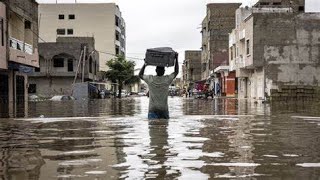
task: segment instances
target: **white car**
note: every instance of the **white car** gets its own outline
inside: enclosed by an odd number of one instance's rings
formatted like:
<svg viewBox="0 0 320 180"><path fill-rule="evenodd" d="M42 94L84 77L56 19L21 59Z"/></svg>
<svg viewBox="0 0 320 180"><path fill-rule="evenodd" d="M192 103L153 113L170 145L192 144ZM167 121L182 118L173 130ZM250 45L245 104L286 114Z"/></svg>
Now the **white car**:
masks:
<svg viewBox="0 0 320 180"><path fill-rule="evenodd" d="M54 101L62 101L71 100L75 100L75 98L71 96L67 95L56 95L58 96L54 96L49 100Z"/></svg>
<svg viewBox="0 0 320 180"><path fill-rule="evenodd" d="M139 92L138 95L141 96L146 96L146 93L144 92Z"/></svg>

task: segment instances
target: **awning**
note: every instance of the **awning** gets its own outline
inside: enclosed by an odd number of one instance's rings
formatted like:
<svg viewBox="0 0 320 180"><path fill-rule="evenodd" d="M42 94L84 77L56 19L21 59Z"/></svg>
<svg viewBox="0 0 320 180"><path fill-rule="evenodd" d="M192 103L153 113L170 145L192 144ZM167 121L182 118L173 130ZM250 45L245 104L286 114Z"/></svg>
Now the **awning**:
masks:
<svg viewBox="0 0 320 180"><path fill-rule="evenodd" d="M201 80L193 82L196 83L200 83L198 84L203 83L204 83L208 80L207 79L205 80Z"/></svg>
<svg viewBox="0 0 320 180"><path fill-rule="evenodd" d="M215 73L219 73L227 71L228 72L230 68L229 66L220 66L214 69L214 71Z"/></svg>

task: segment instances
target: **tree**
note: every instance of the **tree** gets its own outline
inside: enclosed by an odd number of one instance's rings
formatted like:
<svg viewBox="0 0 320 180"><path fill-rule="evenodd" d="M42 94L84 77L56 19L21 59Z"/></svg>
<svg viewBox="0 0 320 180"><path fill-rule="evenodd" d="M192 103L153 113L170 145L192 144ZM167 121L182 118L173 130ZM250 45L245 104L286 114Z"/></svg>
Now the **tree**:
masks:
<svg viewBox="0 0 320 180"><path fill-rule="evenodd" d="M124 83L125 84L135 83L134 78L135 80L134 71L135 63L132 61L127 61L124 57L120 56L117 57L107 62L107 66L110 68L105 74L106 78L107 78L113 82L116 83L118 83L119 88L118 89L118 98L121 98L121 94L123 87Z"/></svg>

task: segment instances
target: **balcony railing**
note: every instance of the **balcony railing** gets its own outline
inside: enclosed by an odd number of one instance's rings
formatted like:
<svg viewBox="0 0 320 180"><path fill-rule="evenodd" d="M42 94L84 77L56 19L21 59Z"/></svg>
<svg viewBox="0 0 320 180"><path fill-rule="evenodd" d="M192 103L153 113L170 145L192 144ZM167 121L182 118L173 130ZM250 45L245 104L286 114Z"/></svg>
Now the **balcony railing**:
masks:
<svg viewBox="0 0 320 180"><path fill-rule="evenodd" d="M245 29L244 29L240 31L239 32L239 40L245 39Z"/></svg>
<svg viewBox="0 0 320 180"><path fill-rule="evenodd" d="M33 46L29 44L25 43L24 42L14 38L10 37L10 47L14 49L19 50L28 54L32 55L33 53Z"/></svg>
<svg viewBox="0 0 320 180"><path fill-rule="evenodd" d="M292 13L293 11L293 9L289 7L289 8L284 6L284 7L267 6L261 6L263 7L259 7L253 8L251 9L252 13Z"/></svg>

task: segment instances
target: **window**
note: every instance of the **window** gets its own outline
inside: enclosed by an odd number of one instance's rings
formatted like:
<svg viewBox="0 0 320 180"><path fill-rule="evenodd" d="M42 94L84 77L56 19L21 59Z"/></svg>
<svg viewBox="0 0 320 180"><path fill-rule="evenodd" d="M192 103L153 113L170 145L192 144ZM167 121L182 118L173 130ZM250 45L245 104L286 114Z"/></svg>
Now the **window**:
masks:
<svg viewBox="0 0 320 180"><path fill-rule="evenodd" d="M117 56L118 54L119 56L120 51L119 46L116 46L115 51Z"/></svg>
<svg viewBox="0 0 320 180"><path fill-rule="evenodd" d="M35 72L40 72L40 68L35 68Z"/></svg>
<svg viewBox="0 0 320 180"><path fill-rule="evenodd" d="M56 67L64 67L64 59L62 58L54 58L53 61L53 66Z"/></svg>
<svg viewBox="0 0 320 180"><path fill-rule="evenodd" d="M69 35L73 35L73 29L67 29L67 34Z"/></svg>
<svg viewBox="0 0 320 180"><path fill-rule="evenodd" d="M262 6L269 5L269 3L267 2L260 2L261 7Z"/></svg>
<svg viewBox="0 0 320 180"><path fill-rule="evenodd" d="M281 4L281 2L274 2L273 5L278 6L282 5Z"/></svg>
<svg viewBox="0 0 320 180"><path fill-rule="evenodd" d="M60 20L64 19L64 15L63 14L59 14L58 17L59 21Z"/></svg>
<svg viewBox="0 0 320 180"><path fill-rule="evenodd" d="M230 50L230 59L233 60L233 47L231 47Z"/></svg>
<svg viewBox="0 0 320 180"><path fill-rule="evenodd" d="M2 18L0 21L0 27L1 35L0 33L1 37L1 46L4 46L4 21ZM10 42L12 42L11 40Z"/></svg>
<svg viewBox="0 0 320 180"><path fill-rule="evenodd" d="M92 73L92 68L93 64L92 63L92 57L90 57L89 60L89 73Z"/></svg>
<svg viewBox="0 0 320 180"><path fill-rule="evenodd" d="M28 91L28 93L36 93L36 84L29 84Z"/></svg>
<svg viewBox="0 0 320 180"><path fill-rule="evenodd" d="M115 16L115 25L118 26L119 26L119 22L120 20L118 16Z"/></svg>
<svg viewBox="0 0 320 180"><path fill-rule="evenodd" d="M19 43L17 43L17 50L22 50Z"/></svg>
<svg viewBox="0 0 320 180"><path fill-rule="evenodd" d="M25 29L31 29L31 22L27 20L25 22Z"/></svg>
<svg viewBox="0 0 320 180"><path fill-rule="evenodd" d="M57 29L57 35L65 35L66 31L65 33L65 29Z"/></svg>
<svg viewBox="0 0 320 180"><path fill-rule="evenodd" d="M115 34L116 40L120 41L118 40L120 40L120 35L118 31L117 30Z"/></svg>
<svg viewBox="0 0 320 180"><path fill-rule="evenodd" d="M246 54L249 55L250 53L250 40L246 40Z"/></svg>
<svg viewBox="0 0 320 180"><path fill-rule="evenodd" d="M298 8L299 12L304 12L305 10L304 6L299 6L299 10Z"/></svg>
<svg viewBox="0 0 320 180"><path fill-rule="evenodd" d="M68 59L68 72L73 72L73 59Z"/></svg>
<svg viewBox="0 0 320 180"><path fill-rule="evenodd" d="M73 20L74 18L75 20L75 15L73 14L69 14L69 19Z"/></svg>

